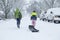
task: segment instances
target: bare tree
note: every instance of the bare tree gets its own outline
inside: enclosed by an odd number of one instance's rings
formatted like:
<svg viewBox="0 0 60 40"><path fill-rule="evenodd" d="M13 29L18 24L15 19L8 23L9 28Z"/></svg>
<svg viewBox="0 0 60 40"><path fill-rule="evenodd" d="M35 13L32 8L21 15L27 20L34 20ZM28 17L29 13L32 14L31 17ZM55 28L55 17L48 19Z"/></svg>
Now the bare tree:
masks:
<svg viewBox="0 0 60 40"><path fill-rule="evenodd" d="M41 10L38 2L37 1L33 1L33 4L31 1L31 5L27 8L27 10L31 15L31 12L35 10L37 13L38 18L39 16L39 15L41 12Z"/></svg>
<svg viewBox="0 0 60 40"><path fill-rule="evenodd" d="M7 14L9 13L12 8L14 4L15 0L1 0L1 4L2 12L3 10L5 14L5 18L7 18Z"/></svg>
<svg viewBox="0 0 60 40"><path fill-rule="evenodd" d="M55 7L60 7L60 0L56 0L54 6Z"/></svg>
<svg viewBox="0 0 60 40"><path fill-rule="evenodd" d="M42 10L46 10L50 8L53 8L56 1L57 0L43 0L43 2L38 2L44 6L41 6L45 9Z"/></svg>

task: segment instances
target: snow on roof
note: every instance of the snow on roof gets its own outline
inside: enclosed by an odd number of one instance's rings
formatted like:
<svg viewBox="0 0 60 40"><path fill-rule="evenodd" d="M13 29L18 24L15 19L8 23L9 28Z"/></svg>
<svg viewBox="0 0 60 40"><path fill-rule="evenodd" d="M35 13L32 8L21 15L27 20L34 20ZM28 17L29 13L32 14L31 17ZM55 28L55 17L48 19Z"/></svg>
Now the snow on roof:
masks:
<svg viewBox="0 0 60 40"><path fill-rule="evenodd" d="M47 13L50 13L52 10L53 14L58 15L60 15L60 8L50 8L52 9L48 9Z"/></svg>

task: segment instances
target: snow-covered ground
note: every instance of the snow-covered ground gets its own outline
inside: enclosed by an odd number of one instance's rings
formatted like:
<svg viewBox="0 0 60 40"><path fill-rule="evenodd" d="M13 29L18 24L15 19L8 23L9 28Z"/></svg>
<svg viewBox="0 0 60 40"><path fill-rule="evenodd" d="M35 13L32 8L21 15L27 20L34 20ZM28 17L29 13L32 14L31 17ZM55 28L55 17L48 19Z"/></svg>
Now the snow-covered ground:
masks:
<svg viewBox="0 0 60 40"><path fill-rule="evenodd" d="M35 28L39 30L40 31L36 33L32 33L28 28L28 27L31 23L30 16L28 15L24 17L23 17L21 21L20 29L17 28L16 24L16 20L14 19L8 19L4 21L5 20L0 20L0 40L60 40L60 24L57 24L45 22L39 20L39 17L38 19L36 23L36 24Z"/></svg>
<svg viewBox="0 0 60 40"><path fill-rule="evenodd" d="M25 16L27 17L23 17L21 23L20 29L17 28L16 24L16 20L14 19L9 19L11 20L8 19L4 21L5 20L1 20L0 23L0 40L60 40L60 24L57 24L45 22L41 21L38 19L37 21L36 28L40 30L38 33L32 33L28 28L29 24L31 24L31 22L29 16Z"/></svg>

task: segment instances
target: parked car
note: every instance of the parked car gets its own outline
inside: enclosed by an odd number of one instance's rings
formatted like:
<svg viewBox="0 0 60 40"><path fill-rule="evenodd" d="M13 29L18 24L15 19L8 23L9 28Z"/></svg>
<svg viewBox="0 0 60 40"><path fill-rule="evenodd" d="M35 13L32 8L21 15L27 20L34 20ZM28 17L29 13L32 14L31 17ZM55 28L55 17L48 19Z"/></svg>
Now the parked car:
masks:
<svg viewBox="0 0 60 40"><path fill-rule="evenodd" d="M43 11L40 15L40 20L46 21L47 20L47 16L46 15L47 11Z"/></svg>
<svg viewBox="0 0 60 40"><path fill-rule="evenodd" d="M40 15L40 20L44 20L42 21L47 20L48 22L52 22L57 24L60 23L60 8L50 8L52 9L48 9L47 12L47 13L42 12Z"/></svg>
<svg viewBox="0 0 60 40"><path fill-rule="evenodd" d="M57 24L60 23L60 8L51 8L53 9L49 9L47 13L48 14L50 15L48 17L47 15L48 22L51 21L52 21ZM51 13L52 11L52 15ZM50 19L49 20L49 18L50 18Z"/></svg>

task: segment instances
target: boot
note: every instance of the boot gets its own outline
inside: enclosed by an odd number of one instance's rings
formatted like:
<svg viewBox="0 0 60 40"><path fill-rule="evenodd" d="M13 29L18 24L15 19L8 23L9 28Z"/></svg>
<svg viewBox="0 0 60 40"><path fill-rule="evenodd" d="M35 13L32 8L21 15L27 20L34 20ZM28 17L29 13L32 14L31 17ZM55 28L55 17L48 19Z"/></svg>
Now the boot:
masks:
<svg viewBox="0 0 60 40"><path fill-rule="evenodd" d="M37 29L33 27L34 30L36 30L32 32L38 32L40 30L37 30Z"/></svg>
<svg viewBox="0 0 60 40"><path fill-rule="evenodd" d="M30 25L29 26L29 30L31 30L33 32L39 32L39 30L35 29L34 26Z"/></svg>
<svg viewBox="0 0 60 40"><path fill-rule="evenodd" d="M17 25L18 28L21 28L19 27L21 26Z"/></svg>

